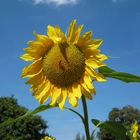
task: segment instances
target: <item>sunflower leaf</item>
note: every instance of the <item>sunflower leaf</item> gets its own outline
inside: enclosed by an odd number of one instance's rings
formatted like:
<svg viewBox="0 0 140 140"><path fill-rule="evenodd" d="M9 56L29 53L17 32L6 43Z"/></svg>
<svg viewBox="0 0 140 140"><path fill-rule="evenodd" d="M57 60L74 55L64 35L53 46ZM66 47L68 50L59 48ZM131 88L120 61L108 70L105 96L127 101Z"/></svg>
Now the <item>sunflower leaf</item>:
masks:
<svg viewBox="0 0 140 140"><path fill-rule="evenodd" d="M29 111L23 115L15 119L13 119L11 118L1 123L0 124L0 128L11 124L18 121L22 119L25 119L25 117L36 114L37 113L41 112L45 110L53 108L58 106L59 105L51 106L48 104L46 105L41 105L37 107L37 108L32 111Z"/></svg>
<svg viewBox="0 0 140 140"><path fill-rule="evenodd" d="M51 106L49 104L47 105L41 105L36 108L36 109L31 112L31 115L41 112L45 110L53 108L58 106L59 105Z"/></svg>
<svg viewBox="0 0 140 140"><path fill-rule="evenodd" d="M125 139L127 138L126 134L127 130L123 125L123 124L118 122L112 121L101 122L101 121L94 119L91 120L94 125L97 126L97 125L99 126L98 127L107 131L107 132L113 134L111 135L118 137L116 138ZM97 124L99 124L101 125L99 125Z"/></svg>
<svg viewBox="0 0 140 140"><path fill-rule="evenodd" d="M99 68L99 72L103 74L104 76L117 79L127 83L132 82L140 82L140 76L135 75L123 72L118 72L106 66L101 67Z"/></svg>

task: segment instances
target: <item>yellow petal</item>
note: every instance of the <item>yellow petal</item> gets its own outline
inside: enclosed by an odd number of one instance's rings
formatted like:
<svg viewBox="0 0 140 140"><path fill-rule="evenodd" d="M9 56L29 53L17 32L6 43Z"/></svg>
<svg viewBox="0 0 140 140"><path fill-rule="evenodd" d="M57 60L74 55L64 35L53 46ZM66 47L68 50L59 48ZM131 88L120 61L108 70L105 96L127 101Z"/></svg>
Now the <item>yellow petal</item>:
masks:
<svg viewBox="0 0 140 140"><path fill-rule="evenodd" d="M77 28L76 21L77 20L73 20L69 26L68 31L68 41L75 44L75 42L76 44L80 36L81 31L83 27L83 25L82 25Z"/></svg>
<svg viewBox="0 0 140 140"><path fill-rule="evenodd" d="M85 74L83 79L85 84L86 84L87 88L91 91L89 92L96 94L96 91L93 85L92 86L92 81L88 75L89 74Z"/></svg>
<svg viewBox="0 0 140 140"><path fill-rule="evenodd" d="M98 73L91 68L87 66L86 65L85 69L88 74L97 81L99 82L103 82L106 81L105 77L100 73Z"/></svg>
<svg viewBox="0 0 140 140"><path fill-rule="evenodd" d="M73 83L72 90L72 91L75 96L75 97L80 98L81 98L82 94L81 92L81 88L80 84L76 83L74 85Z"/></svg>
<svg viewBox="0 0 140 140"><path fill-rule="evenodd" d="M48 91L50 88L50 83L47 79L46 81L39 85L35 93L34 94L37 99L41 98L44 94L41 93L45 93L43 92Z"/></svg>
<svg viewBox="0 0 140 140"><path fill-rule="evenodd" d="M86 33L82 34L81 38L83 38L85 40L90 40L92 36L92 31L87 31L89 32L84 32Z"/></svg>
<svg viewBox="0 0 140 140"><path fill-rule="evenodd" d="M61 37L61 42L65 42L66 40L66 36L65 35L57 25L55 28L56 33L58 37Z"/></svg>
<svg viewBox="0 0 140 140"><path fill-rule="evenodd" d="M47 32L48 36L55 42L59 42L62 41L62 42L66 40L64 33L60 30L60 28L56 26L57 27L54 27L50 25L48 25L47 29L48 27Z"/></svg>
<svg viewBox="0 0 140 140"><path fill-rule="evenodd" d="M79 26L75 33L75 38L74 36L73 40L70 41L73 42L75 44L78 42L82 28L83 28L83 25Z"/></svg>
<svg viewBox="0 0 140 140"><path fill-rule="evenodd" d="M25 52L36 59L39 59L40 57L44 57L44 55L46 52L46 48L42 46L37 43L36 43L35 42L33 46L30 46L24 49ZM29 43L29 44L33 44L34 43ZM35 47L35 43L36 45Z"/></svg>
<svg viewBox="0 0 140 140"><path fill-rule="evenodd" d="M37 89L38 88L34 85L31 85L30 88L30 92L34 94L34 93Z"/></svg>
<svg viewBox="0 0 140 140"><path fill-rule="evenodd" d="M55 86L51 89L52 97L50 104L50 105L54 105L55 104L58 97L60 96L61 92L61 88L59 88Z"/></svg>
<svg viewBox="0 0 140 140"><path fill-rule="evenodd" d="M97 57L95 58L97 58L101 61L103 61L109 58L107 57L109 56L107 56L103 54L99 54L95 56Z"/></svg>
<svg viewBox="0 0 140 140"><path fill-rule="evenodd" d="M77 100L75 96L74 97L74 93L69 92L68 95L68 99L70 104L74 107L75 107L79 104L77 104Z"/></svg>
<svg viewBox="0 0 140 140"><path fill-rule="evenodd" d="M78 46L79 46L83 49L96 49L102 44L103 40L99 39L89 39L89 37L83 37L85 38L80 38L78 42Z"/></svg>
<svg viewBox="0 0 140 140"><path fill-rule="evenodd" d="M63 107L65 103L67 95L67 89L62 89L62 92L58 101L59 108L62 109L63 109Z"/></svg>
<svg viewBox="0 0 140 140"><path fill-rule="evenodd" d="M22 73L22 75L20 76L25 77L32 77L38 73L41 69L42 65L42 61L43 60L39 59L35 61L31 64L23 68Z"/></svg>
<svg viewBox="0 0 140 140"><path fill-rule="evenodd" d="M34 95L36 99L38 99L40 104L43 104L45 101L46 103L46 101L50 95L50 93L51 89L50 91L51 86L49 82L48 81L44 83L40 88L41 89L38 89L36 93Z"/></svg>
<svg viewBox="0 0 140 140"><path fill-rule="evenodd" d="M72 39L76 30L76 20L73 20L70 24L68 30L68 41L70 42Z"/></svg>
<svg viewBox="0 0 140 140"><path fill-rule="evenodd" d="M42 83L45 77L43 74L42 69L41 71L32 77L27 81L26 80L26 84L29 84L37 86L38 85Z"/></svg>
<svg viewBox="0 0 140 140"><path fill-rule="evenodd" d="M93 68L98 68L102 66L104 66L106 65L102 62L93 57L93 58L86 59L85 62L86 65Z"/></svg>
<svg viewBox="0 0 140 140"><path fill-rule="evenodd" d="M54 37L52 36L58 37L56 31L55 32L55 27L54 27L50 25L48 25L47 29L47 33L50 38Z"/></svg>
<svg viewBox="0 0 140 140"><path fill-rule="evenodd" d="M91 100L92 99L91 92L90 91L84 83L81 83L81 86L82 92L87 98Z"/></svg>
<svg viewBox="0 0 140 140"><path fill-rule="evenodd" d="M49 38L47 38L49 37L45 35L37 34L35 31L34 34L36 38L36 40L43 43L44 47L47 47L54 46L54 42Z"/></svg>
<svg viewBox="0 0 140 140"><path fill-rule="evenodd" d="M43 88L44 83L48 82L47 81L45 76L43 81L44 82L42 82L37 85L33 84L35 85L32 84L30 88L30 91L33 92L33 95L37 95L37 96L41 93L37 91L39 91L42 86Z"/></svg>
<svg viewBox="0 0 140 140"><path fill-rule="evenodd" d="M45 92L44 96L43 96L39 99L39 103L42 104L47 101L49 96L50 96L50 90L46 91Z"/></svg>
<svg viewBox="0 0 140 140"><path fill-rule="evenodd" d="M35 58L29 55L30 54L25 53L24 55L20 56L20 58L26 61L33 61L34 59Z"/></svg>
<svg viewBox="0 0 140 140"><path fill-rule="evenodd" d="M95 57L96 57L96 55L100 54L100 50L99 50L92 48L87 48L83 51L86 58Z"/></svg>
<svg viewBox="0 0 140 140"><path fill-rule="evenodd" d="M104 42L100 39L91 39L92 33L93 32L87 32L81 36L78 41L77 46L81 48L81 49L84 53L88 53L88 55L92 53L93 53L94 56L96 51L97 53L95 54L98 54L99 50L96 49L102 44L100 43Z"/></svg>
<svg viewBox="0 0 140 140"><path fill-rule="evenodd" d="M36 47L35 48L39 46L39 47L43 47L44 46L42 42L38 41L29 41L26 43L30 46Z"/></svg>
<svg viewBox="0 0 140 140"><path fill-rule="evenodd" d="M92 48L91 47L95 49L96 49L102 44L103 40L101 39L93 39L92 38L91 43L88 47Z"/></svg>
<svg viewBox="0 0 140 140"><path fill-rule="evenodd" d="M90 31L86 32L79 38L79 39L77 43L77 44L80 48L84 50L86 48L90 45L92 44L91 38L92 34L92 32Z"/></svg>

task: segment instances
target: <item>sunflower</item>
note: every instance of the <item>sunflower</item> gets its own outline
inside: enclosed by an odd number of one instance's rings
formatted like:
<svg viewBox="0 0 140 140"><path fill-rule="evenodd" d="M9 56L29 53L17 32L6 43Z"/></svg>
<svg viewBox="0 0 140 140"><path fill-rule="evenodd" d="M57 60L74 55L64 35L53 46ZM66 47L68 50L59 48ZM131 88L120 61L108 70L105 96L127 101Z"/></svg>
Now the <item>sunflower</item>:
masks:
<svg viewBox="0 0 140 140"><path fill-rule="evenodd" d="M95 69L105 65L102 61L108 58L106 55L100 53L100 50L97 48L101 45L102 41L101 39L92 39L92 32L90 31L84 33L80 35L83 25L78 27L75 20L73 20L68 28L67 34L64 34L58 26L54 27L48 24L47 31L47 35L45 35L34 33L36 40L28 42L28 47L24 49L25 54L20 57L26 61L30 61L30 64L23 68L22 73L23 78L27 77L28 79L26 83L31 85L30 89L34 97L38 100L41 105L50 98L49 104L54 106L57 102L59 106L62 110L67 97L70 104L74 107L78 105L77 100L81 98L82 95L86 96L88 99L92 99L92 93L96 93L95 89L92 83L93 80L100 82L106 81L105 77L100 73L98 73Z"/></svg>
<svg viewBox="0 0 140 140"><path fill-rule="evenodd" d="M132 135L132 140L138 140L138 131L139 127L137 121L134 121L131 127Z"/></svg>
<svg viewBox="0 0 140 140"><path fill-rule="evenodd" d="M47 136L41 139L42 140L55 140L55 138L49 137Z"/></svg>

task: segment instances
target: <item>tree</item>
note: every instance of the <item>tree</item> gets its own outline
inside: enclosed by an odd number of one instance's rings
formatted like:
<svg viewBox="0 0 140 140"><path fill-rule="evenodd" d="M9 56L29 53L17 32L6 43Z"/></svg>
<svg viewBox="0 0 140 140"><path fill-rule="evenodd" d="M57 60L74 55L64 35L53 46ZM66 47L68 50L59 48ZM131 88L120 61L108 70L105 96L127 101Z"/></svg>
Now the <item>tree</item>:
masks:
<svg viewBox="0 0 140 140"><path fill-rule="evenodd" d="M83 134L81 137L80 133L77 133L75 139L76 140L86 140L85 136ZM91 140L94 140L95 139L94 136L91 136Z"/></svg>
<svg viewBox="0 0 140 140"><path fill-rule="evenodd" d="M136 120L140 126L140 110L137 109L131 106L126 106L120 109L118 108L113 108L111 112L109 112L108 119L109 121L113 121L120 122L126 126L129 131L131 129L131 125L134 120ZM109 133L104 130L105 129L100 129L100 130L97 136L99 140L121 140L118 138L113 136ZM127 140L130 140L130 138L127 138Z"/></svg>
<svg viewBox="0 0 140 140"><path fill-rule="evenodd" d="M7 126L6 127L0 128L0 140L39 140L47 135L48 135L46 132L47 127L48 129L47 122L43 120L40 116L34 115L36 116L31 116L24 118L26 119L21 119L21 120ZM14 119L24 114L28 111L28 109L24 107L19 105L14 97L0 97L0 123L1 123L11 118Z"/></svg>
<svg viewBox="0 0 140 140"><path fill-rule="evenodd" d="M85 140L85 136L83 134L81 137L79 132L76 136L75 140Z"/></svg>

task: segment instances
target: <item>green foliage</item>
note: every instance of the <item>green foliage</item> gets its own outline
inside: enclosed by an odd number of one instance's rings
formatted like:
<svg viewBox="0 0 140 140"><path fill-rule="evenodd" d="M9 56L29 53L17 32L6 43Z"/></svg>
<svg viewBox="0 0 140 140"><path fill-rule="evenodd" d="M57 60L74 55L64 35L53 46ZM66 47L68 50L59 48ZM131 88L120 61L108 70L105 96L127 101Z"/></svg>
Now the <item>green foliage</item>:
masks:
<svg viewBox="0 0 140 140"><path fill-rule="evenodd" d="M39 116L28 115L24 118L22 118L11 123L2 127L0 127L0 140L39 140L47 135L46 130L48 128L45 121ZM17 100L12 97L1 97L0 100L0 123L2 123L7 120L11 120L19 117L25 114L28 110L28 109L19 105L18 106Z"/></svg>
<svg viewBox="0 0 140 140"><path fill-rule="evenodd" d="M140 124L140 110L137 109L131 106L126 106L121 109L117 108L113 108L111 112L109 112L108 120L109 118L109 120L105 122L105 123L109 121L115 121L116 123L120 123L124 125L126 128L128 133L130 131L132 122L135 120ZM99 131L98 136L99 140L121 140L119 137L115 135L111 135L114 133L111 132L110 134L110 131L108 131L102 127L100 127L100 133ZM128 137L124 139L121 139L123 140L130 140L130 138ZM140 130L139 133L140 135Z"/></svg>
<svg viewBox="0 0 140 140"><path fill-rule="evenodd" d="M80 133L78 133L75 138L75 140L86 140L85 136L84 135L80 135ZM95 139L94 136L93 137L92 135L90 140L94 140Z"/></svg>
<svg viewBox="0 0 140 140"><path fill-rule="evenodd" d="M50 106L49 104L47 105L41 105L37 107L37 108L32 111L28 111L22 115L16 118L10 118L1 123L0 124L0 128L11 124L15 122L22 120L20 119L25 119L25 116L27 118L28 117L33 116L33 115L48 109L50 109L54 107L57 107L57 105L55 106Z"/></svg>
<svg viewBox="0 0 140 140"><path fill-rule="evenodd" d="M75 140L85 140L85 139L84 135L81 136L79 132L76 136Z"/></svg>
<svg viewBox="0 0 140 140"><path fill-rule="evenodd" d="M122 124L123 123L112 121L100 122L99 120L93 119L92 118L92 122L96 127L98 124L98 127L107 131L107 132L112 134L112 135L117 137L121 139L127 139L126 134L127 130L126 129Z"/></svg>
<svg viewBox="0 0 140 140"><path fill-rule="evenodd" d="M104 66L99 68L99 72L103 74L104 76L117 79L127 83L130 82L140 82L140 76L135 75L126 73L124 72L118 72L108 67Z"/></svg>

